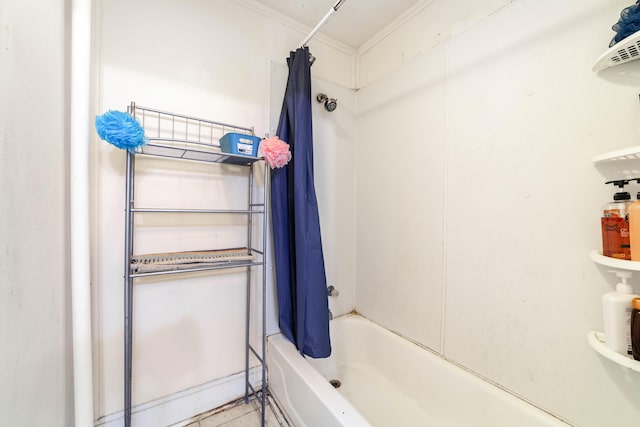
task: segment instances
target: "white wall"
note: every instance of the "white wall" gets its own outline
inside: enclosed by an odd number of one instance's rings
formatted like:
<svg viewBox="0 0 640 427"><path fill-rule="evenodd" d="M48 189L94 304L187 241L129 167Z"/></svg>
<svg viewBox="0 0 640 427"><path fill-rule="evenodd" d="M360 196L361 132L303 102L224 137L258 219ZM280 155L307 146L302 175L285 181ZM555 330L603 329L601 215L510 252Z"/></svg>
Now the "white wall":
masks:
<svg viewBox="0 0 640 427"><path fill-rule="evenodd" d="M614 277L591 262L587 252L600 246L599 208L613 193L590 162L598 154L637 144L639 108L637 90L640 65L633 63L596 75L590 70L596 58L606 49L613 32L609 29L629 2L518 0L498 10L500 2L465 2L485 15L451 15L450 2L436 1L393 36L406 42L369 51L361 67L361 81L372 82L358 92L357 192L356 309L371 319L420 343L573 424L585 427L637 425L640 414L640 377L599 357L585 342L588 330L602 330L600 296L614 286ZM424 42L432 33L427 24L435 21L448 23L439 33L449 36L431 46ZM398 57L413 48L413 59L389 68L388 48Z"/></svg>
<svg viewBox="0 0 640 427"><path fill-rule="evenodd" d="M63 1L17 1L3 1L0 6L0 300L0 426L73 426L73 395L69 274L68 235L68 161L67 66L68 18Z"/></svg>
<svg viewBox="0 0 640 427"><path fill-rule="evenodd" d="M258 135L269 134L273 75L285 70L285 59L309 30L248 0L236 1L162 1L142 0L134 1L97 1L96 115L110 109L124 110L130 101L149 107L225 122L254 126ZM149 415L146 422L163 426L236 398L244 388L226 387L244 367L244 274L238 273L175 276L158 280L138 280L134 286L134 337L133 404ZM123 401L123 317L124 183L125 154L95 137L94 141L93 232L94 329L96 386L95 406L100 425L119 425ZM238 168L224 166L217 168L193 163L183 164L167 161L140 161L137 189L139 206L210 208L240 208L246 200L246 183ZM336 246L336 240L326 238L325 251L329 279L339 279L350 306L337 309L341 312L352 310L355 284L353 263L348 262L353 255L354 209L338 203L337 196L353 199L353 139L338 135L351 144L351 155L332 161L350 173L345 191L332 191L341 184L335 180L345 174L319 173L317 178L331 187L319 191L318 198L326 204L321 213L322 226L331 235L343 233L346 247ZM241 221L230 219L170 217L183 227L164 226L158 217L140 216L136 253L210 248L237 245L245 236ZM332 90L352 83L354 53L322 37L309 45L317 59L311 72ZM343 88L343 113L349 133L353 132L354 93ZM328 160L337 157L337 139L318 143L317 157ZM283 99L276 100L278 112Z"/></svg>
<svg viewBox="0 0 640 427"><path fill-rule="evenodd" d="M340 294L329 298L329 308L334 317L351 312L355 306L355 238L356 234L355 219L355 154L357 137L356 132L355 91L338 84L319 78L312 78L312 95L313 99L319 93L324 93L329 97L337 99L338 107L332 112L328 112L321 103L313 101L312 112L313 116L314 160L315 168L314 173L317 196L327 280L327 285L333 285Z"/></svg>
<svg viewBox="0 0 640 427"><path fill-rule="evenodd" d="M359 68L357 78L360 87L364 87L387 74L397 69L415 57L477 25L490 15L516 0L460 0L453 2L447 2L436 0L422 0L412 7L364 44L358 50L358 56Z"/></svg>

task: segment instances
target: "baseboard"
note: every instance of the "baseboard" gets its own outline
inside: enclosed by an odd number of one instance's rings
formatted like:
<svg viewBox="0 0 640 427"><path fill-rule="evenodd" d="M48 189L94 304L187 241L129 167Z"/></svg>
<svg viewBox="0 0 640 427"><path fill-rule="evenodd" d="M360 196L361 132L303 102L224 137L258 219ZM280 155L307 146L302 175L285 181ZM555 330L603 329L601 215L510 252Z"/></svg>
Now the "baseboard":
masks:
<svg viewBox="0 0 640 427"><path fill-rule="evenodd" d="M222 378L216 379L206 383L148 402L143 403L132 407L132 424L140 426L170 426L223 405L244 396L245 390L245 378L244 371ZM115 413L103 416L97 419L94 424L95 427L121 427L124 423L124 410ZM250 368L250 380L256 389L261 388L261 367Z"/></svg>

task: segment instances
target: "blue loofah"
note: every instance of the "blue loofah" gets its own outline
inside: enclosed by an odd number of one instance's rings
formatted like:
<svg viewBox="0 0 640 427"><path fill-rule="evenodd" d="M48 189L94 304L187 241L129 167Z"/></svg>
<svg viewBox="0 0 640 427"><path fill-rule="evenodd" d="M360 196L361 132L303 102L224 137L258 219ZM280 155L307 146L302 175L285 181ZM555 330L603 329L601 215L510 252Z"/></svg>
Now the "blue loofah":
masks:
<svg viewBox="0 0 640 427"><path fill-rule="evenodd" d="M147 143L148 139L144 134L144 130L138 121L129 114L123 112L111 110L100 116L96 116L95 123L96 131L101 139L121 149L126 149L133 153L139 147Z"/></svg>
<svg viewBox="0 0 640 427"><path fill-rule="evenodd" d="M611 27L616 33L609 46L611 47L620 41L640 30L640 0L638 0L635 5L630 6L622 10L620 20Z"/></svg>

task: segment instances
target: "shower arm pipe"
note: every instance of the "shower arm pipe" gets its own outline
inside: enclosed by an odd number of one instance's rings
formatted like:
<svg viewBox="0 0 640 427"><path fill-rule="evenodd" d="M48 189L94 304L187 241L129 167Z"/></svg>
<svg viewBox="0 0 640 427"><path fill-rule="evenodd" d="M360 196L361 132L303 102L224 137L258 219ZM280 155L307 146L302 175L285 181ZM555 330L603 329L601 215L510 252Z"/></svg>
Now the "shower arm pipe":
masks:
<svg viewBox="0 0 640 427"><path fill-rule="evenodd" d="M89 214L89 180L90 78L92 27L92 0L72 0L71 8L71 55L70 118L70 155L69 160L70 236L71 292L71 305L73 352L74 410L76 427L90 427L94 426L93 397L91 317Z"/></svg>
<svg viewBox="0 0 640 427"><path fill-rule="evenodd" d="M299 47L302 48L306 47L308 43L320 29L330 18L347 0L338 0L335 5L331 7L331 8L325 15L321 20L312 30L309 34L301 43Z"/></svg>

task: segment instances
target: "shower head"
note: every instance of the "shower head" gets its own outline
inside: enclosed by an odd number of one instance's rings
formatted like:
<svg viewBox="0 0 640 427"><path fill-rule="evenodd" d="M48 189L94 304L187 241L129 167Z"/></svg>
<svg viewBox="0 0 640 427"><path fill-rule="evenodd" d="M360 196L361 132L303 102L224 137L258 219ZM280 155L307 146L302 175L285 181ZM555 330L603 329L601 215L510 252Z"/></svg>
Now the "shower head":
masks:
<svg viewBox="0 0 640 427"><path fill-rule="evenodd" d="M327 111L332 112L337 108L337 99L333 98L329 98L326 94L323 93L319 93L316 98L318 102L323 103L324 101L324 106Z"/></svg>
<svg viewBox="0 0 640 427"><path fill-rule="evenodd" d="M332 112L337 108L337 99L336 99L331 98L326 101L324 106L327 111Z"/></svg>

